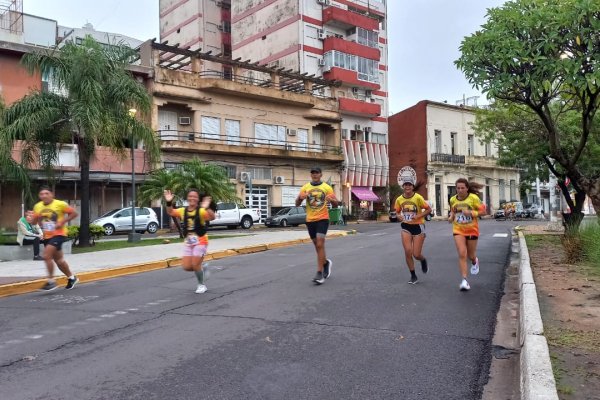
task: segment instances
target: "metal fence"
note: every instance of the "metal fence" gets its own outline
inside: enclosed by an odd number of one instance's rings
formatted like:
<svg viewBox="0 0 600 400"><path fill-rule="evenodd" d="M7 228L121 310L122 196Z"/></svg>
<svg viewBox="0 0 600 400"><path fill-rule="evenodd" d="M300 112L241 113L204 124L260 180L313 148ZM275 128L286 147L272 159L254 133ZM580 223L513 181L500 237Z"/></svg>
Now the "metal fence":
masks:
<svg viewBox="0 0 600 400"><path fill-rule="evenodd" d="M463 155L446 154L440 153L432 153L431 156L431 161L434 162L440 162L456 164L465 164L465 156Z"/></svg>

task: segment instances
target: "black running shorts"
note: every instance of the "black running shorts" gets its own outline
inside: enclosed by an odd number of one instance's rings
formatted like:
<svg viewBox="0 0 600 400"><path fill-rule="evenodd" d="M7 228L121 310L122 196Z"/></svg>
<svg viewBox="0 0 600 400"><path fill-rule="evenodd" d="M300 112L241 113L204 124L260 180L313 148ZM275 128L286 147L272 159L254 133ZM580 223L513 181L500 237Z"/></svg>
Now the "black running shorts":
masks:
<svg viewBox="0 0 600 400"><path fill-rule="evenodd" d="M307 222L306 224L310 238L314 239L318 237L325 237L327 233L329 224L329 220L318 220L320 221Z"/></svg>
<svg viewBox="0 0 600 400"><path fill-rule="evenodd" d="M412 224L404 223L405 222L401 223L401 229L406 232L414 236L417 236L422 234L425 235L425 228L424 224Z"/></svg>
<svg viewBox="0 0 600 400"><path fill-rule="evenodd" d="M67 241L68 239L67 237L63 236L55 236L50 238L43 241L43 244L46 246L50 245L54 247L59 251L61 251L63 243Z"/></svg>

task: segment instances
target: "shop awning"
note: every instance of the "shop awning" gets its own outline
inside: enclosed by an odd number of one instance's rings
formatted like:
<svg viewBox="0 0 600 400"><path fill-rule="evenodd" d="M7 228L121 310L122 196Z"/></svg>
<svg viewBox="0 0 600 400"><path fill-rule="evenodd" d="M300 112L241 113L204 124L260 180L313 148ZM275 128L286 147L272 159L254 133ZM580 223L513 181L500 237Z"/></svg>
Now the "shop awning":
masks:
<svg viewBox="0 0 600 400"><path fill-rule="evenodd" d="M377 201L380 199L379 198L372 190L367 187L353 187L352 186L351 191L359 200L364 201Z"/></svg>

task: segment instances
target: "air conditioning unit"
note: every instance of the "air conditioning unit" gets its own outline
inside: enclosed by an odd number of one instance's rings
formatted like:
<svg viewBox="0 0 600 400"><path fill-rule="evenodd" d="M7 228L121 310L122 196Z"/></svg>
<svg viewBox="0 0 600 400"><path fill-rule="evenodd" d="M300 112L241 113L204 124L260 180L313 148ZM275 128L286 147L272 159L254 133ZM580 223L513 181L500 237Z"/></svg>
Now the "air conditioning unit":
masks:
<svg viewBox="0 0 600 400"><path fill-rule="evenodd" d="M352 93L354 94L358 94L359 90L359 88L357 87L352 87Z"/></svg>
<svg viewBox="0 0 600 400"><path fill-rule="evenodd" d="M287 135L290 136L296 136L297 132L297 130L293 129L287 129Z"/></svg>
<svg viewBox="0 0 600 400"><path fill-rule="evenodd" d="M190 125L191 123L191 118L189 117L179 117L179 124L182 125Z"/></svg>
<svg viewBox="0 0 600 400"><path fill-rule="evenodd" d="M323 5L327 6L331 5L331 0L317 0L317 3Z"/></svg>
<svg viewBox="0 0 600 400"><path fill-rule="evenodd" d="M326 64L324 59L319 59L318 61L318 65L321 66L325 66Z"/></svg>
<svg viewBox="0 0 600 400"><path fill-rule="evenodd" d="M364 130L364 132L369 133L371 133L372 129L371 127L365 127Z"/></svg>
<svg viewBox="0 0 600 400"><path fill-rule="evenodd" d="M319 29L317 31L318 38L319 40L323 40L327 37L325 32L323 31L325 30Z"/></svg>
<svg viewBox="0 0 600 400"><path fill-rule="evenodd" d="M240 182L249 182L251 179L251 174L248 172L240 172L240 179L239 177Z"/></svg>
<svg viewBox="0 0 600 400"><path fill-rule="evenodd" d="M366 97L368 98L372 97L372 90L366 90L365 93Z"/></svg>
<svg viewBox="0 0 600 400"><path fill-rule="evenodd" d="M217 24L217 28L219 31L223 31L223 26L224 25L220 24L218 26Z"/></svg>
<svg viewBox="0 0 600 400"><path fill-rule="evenodd" d="M356 131L360 131L361 130L361 126L359 124L355 124L354 126L354 130Z"/></svg>
<svg viewBox="0 0 600 400"><path fill-rule="evenodd" d="M360 143L359 146L360 150L365 150L365 145L364 143Z"/></svg>
<svg viewBox="0 0 600 400"><path fill-rule="evenodd" d="M276 185L277 184L284 184L285 182L285 178L282 176L276 176L274 181Z"/></svg>

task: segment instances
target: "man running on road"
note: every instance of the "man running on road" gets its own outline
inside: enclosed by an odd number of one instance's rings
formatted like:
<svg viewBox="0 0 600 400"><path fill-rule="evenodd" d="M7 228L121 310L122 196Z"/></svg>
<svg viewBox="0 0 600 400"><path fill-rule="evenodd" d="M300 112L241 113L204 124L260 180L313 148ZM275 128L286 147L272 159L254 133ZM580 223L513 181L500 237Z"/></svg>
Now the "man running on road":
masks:
<svg viewBox="0 0 600 400"><path fill-rule="evenodd" d="M55 290L57 286L54 278L54 262L68 278L66 289L72 289L79 281L77 277L71 273L69 266L64 258L62 247L63 243L68 240L67 231L65 225L78 216L77 212L66 202L55 199L53 191L48 186L42 186L39 191L39 197L41 201L36 204L33 209L34 215L34 223L40 223L43 232L44 242L44 250L43 257L45 261L48 273L48 281L41 289L46 291Z"/></svg>
<svg viewBox="0 0 600 400"><path fill-rule="evenodd" d="M296 206L300 206L305 199L306 201L306 222L308 233L314 244L317 255L317 272L312 281L319 285L322 284L331 274L332 261L326 258L325 245L325 239L329 224L329 217L328 204L331 203L333 207L337 207L338 201L330 185L321 181L322 172L320 167L315 167L311 169L311 182L304 185L301 189L296 201Z"/></svg>

